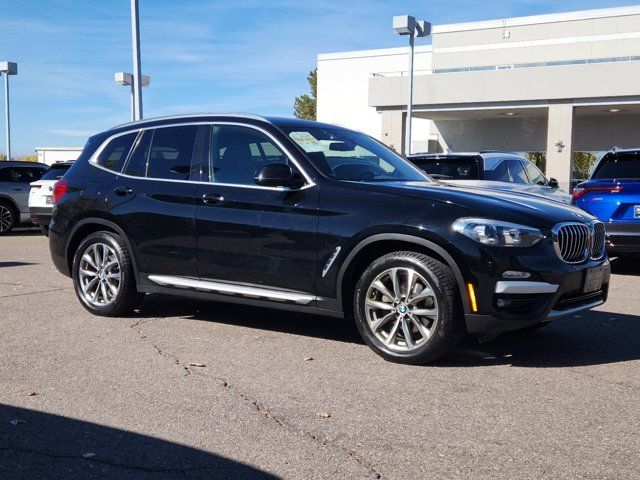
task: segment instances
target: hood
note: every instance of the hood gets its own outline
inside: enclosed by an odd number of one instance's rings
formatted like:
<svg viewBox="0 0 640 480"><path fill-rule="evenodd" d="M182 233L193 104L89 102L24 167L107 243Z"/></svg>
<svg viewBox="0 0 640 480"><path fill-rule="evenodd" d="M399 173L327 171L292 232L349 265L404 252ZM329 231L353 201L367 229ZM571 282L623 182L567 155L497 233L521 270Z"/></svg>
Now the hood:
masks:
<svg viewBox="0 0 640 480"><path fill-rule="evenodd" d="M471 187L465 183L465 187L435 182L366 182L367 186L378 191L396 195L410 196L459 207L465 212L461 216L474 216L512 222L539 228L552 228L556 223L576 221L588 222L596 218L586 212L572 205L550 200L540 196L502 190L490 190L485 188Z"/></svg>

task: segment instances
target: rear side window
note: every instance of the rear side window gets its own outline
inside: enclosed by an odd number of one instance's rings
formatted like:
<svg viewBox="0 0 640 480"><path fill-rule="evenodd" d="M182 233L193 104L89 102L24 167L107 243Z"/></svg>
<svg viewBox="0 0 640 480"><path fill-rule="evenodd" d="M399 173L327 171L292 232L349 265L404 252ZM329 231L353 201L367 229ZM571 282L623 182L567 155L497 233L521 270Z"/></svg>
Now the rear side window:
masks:
<svg viewBox="0 0 640 480"><path fill-rule="evenodd" d="M69 169L71 165L54 165L40 178L43 180L60 180Z"/></svg>
<svg viewBox="0 0 640 480"><path fill-rule="evenodd" d="M142 177L146 176L147 170L147 164L149 156L149 151L153 135L153 131L144 131L138 138L134 146L125 170L125 174L129 175Z"/></svg>
<svg viewBox="0 0 640 480"><path fill-rule="evenodd" d="M451 158L412 160L417 166L436 179L441 179L445 180L449 179L462 180L477 180L479 177L479 172L478 161L472 157L461 157L457 158Z"/></svg>
<svg viewBox="0 0 640 480"><path fill-rule="evenodd" d="M119 136L111 140L101 152L96 159L95 163L108 169L117 172L121 171L128 155L139 132L134 132L129 134Z"/></svg>
<svg viewBox="0 0 640 480"><path fill-rule="evenodd" d="M30 167L11 167L0 170L0 181L20 183L30 183L41 179L46 170L42 168Z"/></svg>
<svg viewBox="0 0 640 480"><path fill-rule="evenodd" d="M190 179L191 164L196 136L198 129L197 125L175 127L159 128L154 131L149 154L147 173L148 177L161 179L186 180Z"/></svg>
<svg viewBox="0 0 640 480"><path fill-rule="evenodd" d="M605 155L591 177L595 179L640 179L640 154L635 153L622 153Z"/></svg>

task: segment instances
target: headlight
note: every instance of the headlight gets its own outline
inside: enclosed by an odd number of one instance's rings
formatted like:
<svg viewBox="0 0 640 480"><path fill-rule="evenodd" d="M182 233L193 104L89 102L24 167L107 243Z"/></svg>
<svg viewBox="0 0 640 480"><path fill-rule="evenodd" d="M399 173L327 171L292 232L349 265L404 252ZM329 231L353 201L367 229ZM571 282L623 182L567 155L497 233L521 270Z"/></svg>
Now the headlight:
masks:
<svg viewBox="0 0 640 480"><path fill-rule="evenodd" d="M460 218L453 223L454 230L479 243L489 246L516 247L531 247L545 237L540 230L531 227L488 219L476 218Z"/></svg>

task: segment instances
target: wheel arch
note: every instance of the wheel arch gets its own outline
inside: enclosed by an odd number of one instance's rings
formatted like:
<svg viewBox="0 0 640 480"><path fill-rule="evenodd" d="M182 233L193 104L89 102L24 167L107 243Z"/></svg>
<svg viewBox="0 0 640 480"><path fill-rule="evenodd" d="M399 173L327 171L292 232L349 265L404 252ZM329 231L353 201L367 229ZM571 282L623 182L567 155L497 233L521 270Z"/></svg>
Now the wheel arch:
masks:
<svg viewBox="0 0 640 480"><path fill-rule="evenodd" d="M348 254L340 267L337 278L337 286L338 306L347 317L351 308L351 298L357 282L357 275L363 271L375 258L394 251L404 250L417 251L433 257L449 266L453 271L462 303L464 313L470 313L470 307L466 292L466 288L462 272L452 256L441 246L429 240L411 235L395 233L373 235L359 242Z"/></svg>
<svg viewBox="0 0 640 480"><path fill-rule="evenodd" d="M66 257L69 270L72 274L72 268L75 251L84 238L93 233L100 231L109 231L118 235L123 239L129 251L129 255L132 263L136 284L139 285L139 281L137 265L135 256L135 252L128 238L122 228L117 224L107 219L96 217L85 218L76 223L71 232L65 248Z"/></svg>

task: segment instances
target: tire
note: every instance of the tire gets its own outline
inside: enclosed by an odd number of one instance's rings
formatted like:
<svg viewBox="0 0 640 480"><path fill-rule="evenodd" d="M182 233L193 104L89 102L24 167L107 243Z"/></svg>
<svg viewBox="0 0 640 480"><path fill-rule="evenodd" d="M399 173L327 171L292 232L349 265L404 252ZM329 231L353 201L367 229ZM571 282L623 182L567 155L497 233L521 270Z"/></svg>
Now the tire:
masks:
<svg viewBox="0 0 640 480"><path fill-rule="evenodd" d="M75 252L72 269L72 275L76 294L84 308L95 315L106 316L119 316L129 314L139 307L145 296L137 291L134 271L129 251L123 239L117 234L106 231L100 231L91 234L82 241Z"/></svg>
<svg viewBox="0 0 640 480"><path fill-rule="evenodd" d="M407 251L400 251L387 254L377 259L362 273L355 290L354 311L357 327L364 341L380 356L394 362L419 365L431 362L449 353L460 341L465 333L461 302L453 273L450 268L441 262L423 254ZM400 295L395 296L393 277L395 270ZM413 284L410 295L405 295L410 278ZM377 308L381 303L385 305L384 309ZM386 287L386 295L381 293ZM390 298L387 294L400 298ZM410 341L405 341L408 333ZM382 291L377 287L381 283ZM388 308L393 303L393 309Z"/></svg>
<svg viewBox="0 0 640 480"><path fill-rule="evenodd" d="M12 231L18 223L19 219L19 214L15 208L12 204L6 201L0 201L0 235L4 235Z"/></svg>

